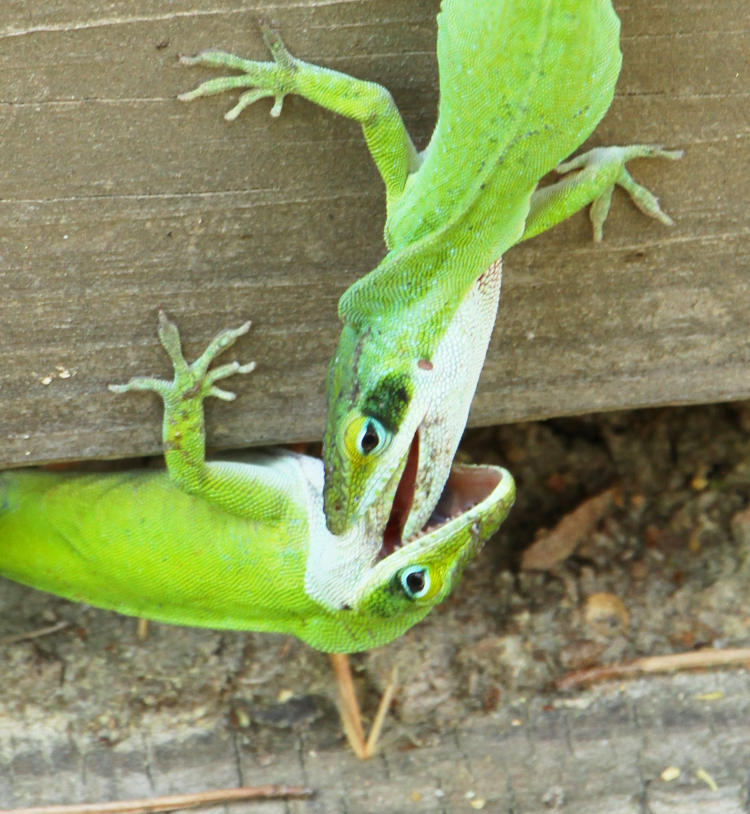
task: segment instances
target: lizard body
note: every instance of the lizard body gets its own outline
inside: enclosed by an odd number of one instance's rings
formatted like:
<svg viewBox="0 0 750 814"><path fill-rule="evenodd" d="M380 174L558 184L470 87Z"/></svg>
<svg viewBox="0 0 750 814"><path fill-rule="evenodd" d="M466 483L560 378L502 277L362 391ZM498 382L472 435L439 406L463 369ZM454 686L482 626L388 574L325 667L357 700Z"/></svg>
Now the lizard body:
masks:
<svg viewBox="0 0 750 814"><path fill-rule="evenodd" d="M420 154L415 147L386 88L295 59L273 31L263 31L274 62L257 62L210 50L183 62L237 69L240 75L210 80L180 98L190 99L235 88L247 88L226 118L234 119L246 106L267 95L276 99L272 113L278 116L284 96L292 92L361 123L366 142L385 184L387 212L384 234L388 252L378 266L351 286L338 303L343 329L327 378L328 419L324 439L325 484L324 504L328 527L339 535L361 520L399 541L421 527L440 493L461 436L496 313L482 287L495 278L499 297L499 259L509 247L550 227L591 202L595 237L599 239L614 185L621 185L645 213L671 224L651 193L636 184L624 169L625 161L638 157L678 158L680 154L642 145L593 150L562 166L558 163L584 141L610 106L620 68L619 21L608 0L443 0L438 18L439 116L428 146ZM556 183L539 187L539 180L558 165L561 171L580 170Z"/></svg>
<svg viewBox="0 0 750 814"><path fill-rule="evenodd" d="M322 509L323 467L319 459L284 451L252 454L246 461L204 461L203 399L210 394L227 399L233 395L213 385L219 379L252 368L231 363L209 371L210 362L248 328L221 333L192 366L183 361L177 329L162 316L159 334L176 370L174 382L139 378L116 390L155 390L165 401L163 436L167 471L139 469L93 474L15 470L0 473L0 575L72 599L129 614L171 623L220 628L291 633L323 652L353 652L386 643L414 624L449 593L466 564L499 525L512 504L515 490L510 475L498 467L457 467L429 528L397 550L385 550L382 539L369 537L362 523L338 537L327 530Z"/></svg>

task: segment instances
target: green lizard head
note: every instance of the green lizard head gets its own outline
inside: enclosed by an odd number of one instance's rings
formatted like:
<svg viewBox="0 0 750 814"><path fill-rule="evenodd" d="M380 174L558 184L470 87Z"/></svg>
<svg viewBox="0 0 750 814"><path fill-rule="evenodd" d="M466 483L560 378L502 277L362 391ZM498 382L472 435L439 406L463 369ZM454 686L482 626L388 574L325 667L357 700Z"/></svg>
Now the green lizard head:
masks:
<svg viewBox="0 0 750 814"><path fill-rule="evenodd" d="M356 579L350 563L341 562L349 575L343 582L331 568L320 569L316 579L311 572L316 558L311 547L306 580L306 592L320 603L323 594L328 593L330 613L313 614L296 634L316 648L332 652L352 652L382 645L396 638L419 621L452 591L468 563L498 528L514 503L515 487L512 476L501 467L454 465L439 501L423 529L394 550L387 539L383 540L372 564L362 566ZM340 562L345 558L341 545L346 538L335 538ZM339 596L331 603L328 587ZM339 593L345 584L345 594Z"/></svg>
<svg viewBox="0 0 750 814"><path fill-rule="evenodd" d="M395 545L421 529L439 499L464 428L494 322L500 290L501 266L498 261L475 281L461 299L444 297L433 286L406 302L395 303L390 316L378 315L361 321L351 316L358 301L370 295L372 274L357 282L342 298L340 309L344 324L339 344L330 364L327 383L328 417L323 453L325 468L324 504L327 526L335 534L342 534L362 523L373 536L383 535Z"/></svg>
<svg viewBox="0 0 750 814"><path fill-rule="evenodd" d="M360 522L366 522L369 531L377 536L385 526L408 458L421 412L419 404L414 405L415 378L406 359L393 358L386 344L376 338L371 330L361 333L345 325L336 353L328 369L329 416L324 441L325 482L324 499L328 528L335 534L342 534Z"/></svg>

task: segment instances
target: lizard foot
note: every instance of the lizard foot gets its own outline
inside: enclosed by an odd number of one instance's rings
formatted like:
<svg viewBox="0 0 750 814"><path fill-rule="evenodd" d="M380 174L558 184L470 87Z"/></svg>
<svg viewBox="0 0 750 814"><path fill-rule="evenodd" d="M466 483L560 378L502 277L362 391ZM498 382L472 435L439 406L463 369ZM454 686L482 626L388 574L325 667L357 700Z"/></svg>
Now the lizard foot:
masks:
<svg viewBox="0 0 750 814"><path fill-rule="evenodd" d="M673 221L660 207L657 198L645 187L636 183L625 167L626 162L636 158L663 158L671 160L679 160L683 155L683 150L666 150L658 146L648 145L629 145L594 148L583 154L558 165L556 170L560 175L576 170L581 170L580 176L589 175L600 178L604 174L612 177L612 182L606 185L601 193L593 201L589 212L594 232L594 239L597 243L602 240L604 223L609 212L613 190L616 185L621 186L628 194L635 205L645 214L658 220L666 225L673 225Z"/></svg>
<svg viewBox="0 0 750 814"><path fill-rule="evenodd" d="M209 371L210 366L217 356L226 350L241 336L247 333L251 324L249 320L238 328L221 331L209 344L204 352L192 364L188 364L183 356L178 329L174 323L169 320L164 312L160 310L158 332L161 343L167 352L172 362L175 374L173 382L153 377L134 377L128 383L119 385L112 384L108 386L111 392L120 393L136 390L148 390L156 392L167 402L197 398L201 401L206 397L211 396L227 401L233 400L237 394L215 386L216 381L238 373L250 373L255 367L254 361L243 365L235 361L220 366Z"/></svg>
<svg viewBox="0 0 750 814"><path fill-rule="evenodd" d="M273 97L275 101L271 111L271 116L278 117L281 113L284 97L295 90L293 77L301 65L285 47L280 36L261 20L260 25L264 40L272 55L273 62L254 61L241 58L224 51L206 50L192 57L184 56L180 58L181 64L225 68L242 71L240 75L222 77L206 81L193 90L179 95L178 100L189 101L202 96L214 95L237 88L250 88L240 96L236 105L224 115L225 120L235 120L245 108L262 98Z"/></svg>

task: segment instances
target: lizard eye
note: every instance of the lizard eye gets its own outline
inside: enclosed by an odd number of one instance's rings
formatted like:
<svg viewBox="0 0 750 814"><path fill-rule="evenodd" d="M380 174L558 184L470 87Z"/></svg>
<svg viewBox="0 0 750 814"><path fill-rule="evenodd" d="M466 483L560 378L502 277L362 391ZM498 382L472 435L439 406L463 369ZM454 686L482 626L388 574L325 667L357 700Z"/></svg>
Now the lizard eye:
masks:
<svg viewBox="0 0 750 814"><path fill-rule="evenodd" d="M365 422L357 438L357 443L358 451L363 455L367 455L378 450L385 445L387 434L383 426L376 420L372 418L368 418Z"/></svg>
<svg viewBox="0 0 750 814"><path fill-rule="evenodd" d="M350 422L345 433L345 442L347 449L351 455L356 454L361 457L366 457L385 448L390 440L390 434L377 419L367 416L358 416Z"/></svg>
<svg viewBox="0 0 750 814"><path fill-rule="evenodd" d="M430 580L428 568L421 566L411 566L404 569L400 574L399 578L401 586L407 596L412 599L418 599L423 597L430 591Z"/></svg>

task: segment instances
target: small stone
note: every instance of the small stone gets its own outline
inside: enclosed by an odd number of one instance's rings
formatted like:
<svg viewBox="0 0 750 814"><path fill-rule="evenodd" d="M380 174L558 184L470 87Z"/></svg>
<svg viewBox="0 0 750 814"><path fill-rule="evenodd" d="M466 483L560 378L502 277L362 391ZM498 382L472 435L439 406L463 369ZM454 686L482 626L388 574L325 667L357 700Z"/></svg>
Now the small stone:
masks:
<svg viewBox="0 0 750 814"><path fill-rule="evenodd" d="M586 624L599 634L606 636L616 635L628 625L629 618L623 602L616 595L605 592L591 594L586 601L584 616Z"/></svg>

